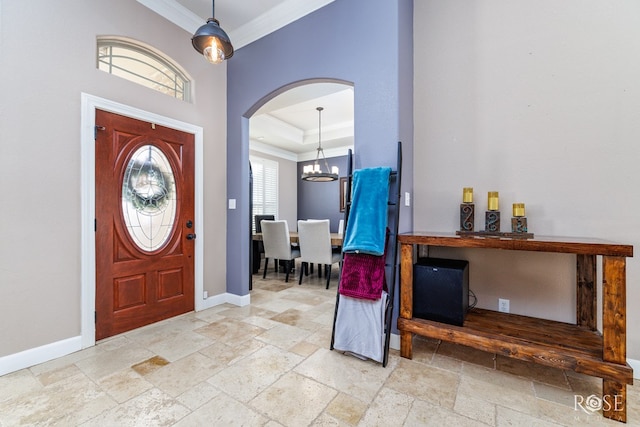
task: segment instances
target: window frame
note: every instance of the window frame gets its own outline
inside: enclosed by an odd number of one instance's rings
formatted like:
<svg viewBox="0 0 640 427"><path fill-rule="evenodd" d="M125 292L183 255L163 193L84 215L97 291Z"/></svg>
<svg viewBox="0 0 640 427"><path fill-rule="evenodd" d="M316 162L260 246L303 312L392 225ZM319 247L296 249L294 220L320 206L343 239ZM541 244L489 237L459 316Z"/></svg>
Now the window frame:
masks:
<svg viewBox="0 0 640 427"><path fill-rule="evenodd" d="M255 232L255 215L274 215L276 219L278 218L279 202L279 162L250 154L249 158L251 166L253 183L252 194L252 210L251 214L252 232ZM261 199L262 203L256 203L256 195L258 190L262 191ZM263 185L256 185L261 182Z"/></svg>
<svg viewBox="0 0 640 427"><path fill-rule="evenodd" d="M107 37L98 37L96 43L96 67L100 70L162 93L187 102L191 102L192 96L192 80L183 68L166 55L149 46L137 41L113 36ZM137 62L165 76L173 85L157 79L150 74L141 74L121 64L114 63L114 58ZM123 49L132 52L133 56L127 56L120 54L116 55L112 53L113 48ZM105 48L109 49L108 55L104 55L100 52ZM150 61L146 62L135 56L141 55ZM114 69L121 72L114 75ZM140 80L150 83L145 85ZM160 68L159 65L165 69Z"/></svg>

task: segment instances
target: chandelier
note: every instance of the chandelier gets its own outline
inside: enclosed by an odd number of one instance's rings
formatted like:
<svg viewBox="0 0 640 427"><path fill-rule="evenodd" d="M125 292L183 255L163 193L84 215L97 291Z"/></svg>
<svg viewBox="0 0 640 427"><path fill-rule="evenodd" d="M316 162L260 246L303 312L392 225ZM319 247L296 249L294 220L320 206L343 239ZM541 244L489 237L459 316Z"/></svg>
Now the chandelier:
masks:
<svg viewBox="0 0 640 427"><path fill-rule="evenodd" d="M220 26L219 22L215 17L215 1L212 1L212 17L207 20L206 24L200 27L192 37L192 43L195 49L205 57L211 64L217 64L232 57L234 53L234 50L228 35Z"/></svg>
<svg viewBox="0 0 640 427"><path fill-rule="evenodd" d="M329 182L338 180L339 176L339 170L337 166L334 166L330 169L321 144L321 112L323 111L323 107L317 107L318 115L318 145L316 158L314 163L303 167L303 172L301 179L305 181L318 182ZM321 168L320 161L321 156L324 163L325 168L324 172Z"/></svg>

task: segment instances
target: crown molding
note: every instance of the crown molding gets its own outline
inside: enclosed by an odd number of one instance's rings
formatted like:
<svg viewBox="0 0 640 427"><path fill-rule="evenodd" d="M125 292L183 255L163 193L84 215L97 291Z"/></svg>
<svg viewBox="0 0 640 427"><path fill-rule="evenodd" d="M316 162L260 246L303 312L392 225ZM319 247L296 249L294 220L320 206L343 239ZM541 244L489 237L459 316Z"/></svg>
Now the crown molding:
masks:
<svg viewBox="0 0 640 427"><path fill-rule="evenodd" d="M287 0L240 27L229 32L229 36L233 43L238 48L245 46L317 10L331 3L336 0Z"/></svg>
<svg viewBox="0 0 640 427"><path fill-rule="evenodd" d="M275 147L275 146L263 143L254 139L251 139L249 148L252 151L258 152L286 160L296 162L298 161L298 157L295 153Z"/></svg>
<svg viewBox="0 0 640 427"><path fill-rule="evenodd" d="M253 139L250 142L250 150L286 160L298 162L312 161L316 159L317 153L317 149L304 153L298 154L269 145ZM323 149L326 158L346 156L349 149L354 150L354 146L346 146L344 147Z"/></svg>
<svg viewBox="0 0 640 427"><path fill-rule="evenodd" d="M333 140L345 138L353 138L354 134L354 123L353 119L348 121L345 121L331 125L322 125L322 142L327 142ZM318 127L305 133L302 144L317 144L319 137Z"/></svg>
<svg viewBox="0 0 640 427"><path fill-rule="evenodd" d="M247 23L236 29L227 32L236 50L253 42L326 5L336 0L287 0ZM174 0L136 0L141 4L157 13L189 33L192 34L205 23L200 17Z"/></svg>
<svg viewBox="0 0 640 427"><path fill-rule="evenodd" d="M354 150L354 146L343 146L345 147L331 148L323 148L324 155L328 159L334 157L346 156L349 149ZM317 155L317 150L313 150L312 152L302 153L297 155L297 161L300 162L315 160Z"/></svg>
<svg viewBox="0 0 640 427"><path fill-rule="evenodd" d="M299 144L304 144L304 131L269 114L259 114L251 117L251 133L257 136L267 134L275 138Z"/></svg>
<svg viewBox="0 0 640 427"><path fill-rule="evenodd" d="M137 0L139 3L155 12L186 31L192 35L201 26L205 24L200 17L174 0Z"/></svg>

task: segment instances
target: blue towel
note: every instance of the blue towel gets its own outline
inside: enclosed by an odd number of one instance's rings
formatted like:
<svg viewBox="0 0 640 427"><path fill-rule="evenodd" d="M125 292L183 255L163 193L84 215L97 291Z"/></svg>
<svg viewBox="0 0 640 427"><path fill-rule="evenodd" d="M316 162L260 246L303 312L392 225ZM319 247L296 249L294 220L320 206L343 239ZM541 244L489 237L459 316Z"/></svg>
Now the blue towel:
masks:
<svg viewBox="0 0 640 427"><path fill-rule="evenodd" d="M351 207L347 223L343 245L343 252L360 252L380 256L384 254L387 223L387 211L389 180L391 169L387 167L380 167L356 170L353 175Z"/></svg>

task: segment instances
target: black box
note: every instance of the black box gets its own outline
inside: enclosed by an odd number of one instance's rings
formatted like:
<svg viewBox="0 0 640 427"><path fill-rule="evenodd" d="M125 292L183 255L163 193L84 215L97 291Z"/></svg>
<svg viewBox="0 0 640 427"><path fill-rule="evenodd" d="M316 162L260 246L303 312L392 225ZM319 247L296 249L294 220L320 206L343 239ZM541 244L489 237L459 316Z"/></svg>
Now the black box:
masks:
<svg viewBox="0 0 640 427"><path fill-rule="evenodd" d="M469 275L468 260L457 260L433 258L420 258L414 266L413 301L413 317L436 321L455 325L462 326L469 306Z"/></svg>

